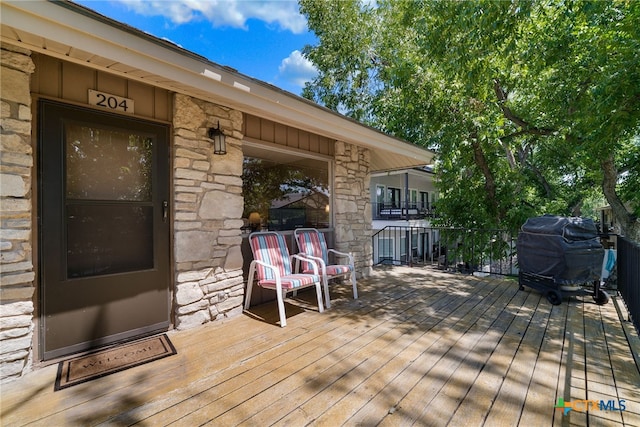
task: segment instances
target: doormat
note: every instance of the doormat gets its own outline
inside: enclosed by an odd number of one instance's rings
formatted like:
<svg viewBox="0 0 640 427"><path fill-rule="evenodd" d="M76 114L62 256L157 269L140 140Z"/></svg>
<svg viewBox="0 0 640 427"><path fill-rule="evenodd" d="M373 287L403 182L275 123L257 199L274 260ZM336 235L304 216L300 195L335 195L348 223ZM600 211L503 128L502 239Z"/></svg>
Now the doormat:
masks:
<svg viewBox="0 0 640 427"><path fill-rule="evenodd" d="M176 354L178 353L166 334L152 337L97 351L60 362L58 368L54 391L56 391L99 378Z"/></svg>

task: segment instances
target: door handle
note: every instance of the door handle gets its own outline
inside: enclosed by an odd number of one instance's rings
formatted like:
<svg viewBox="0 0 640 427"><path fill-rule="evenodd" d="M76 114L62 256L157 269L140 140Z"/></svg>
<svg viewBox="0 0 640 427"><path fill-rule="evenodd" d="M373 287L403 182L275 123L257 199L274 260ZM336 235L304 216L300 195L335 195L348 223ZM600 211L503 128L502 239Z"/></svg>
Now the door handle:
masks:
<svg viewBox="0 0 640 427"><path fill-rule="evenodd" d="M165 222L167 221L168 213L168 201L163 201L162 206L162 212L163 222Z"/></svg>

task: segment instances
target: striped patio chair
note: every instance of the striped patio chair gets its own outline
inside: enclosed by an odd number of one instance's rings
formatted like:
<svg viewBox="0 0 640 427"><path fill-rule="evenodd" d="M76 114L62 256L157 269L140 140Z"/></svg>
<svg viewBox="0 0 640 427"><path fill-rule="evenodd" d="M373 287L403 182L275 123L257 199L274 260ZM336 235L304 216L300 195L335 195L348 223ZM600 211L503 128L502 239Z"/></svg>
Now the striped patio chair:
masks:
<svg viewBox="0 0 640 427"><path fill-rule="evenodd" d="M316 229L312 228L299 228L294 231L294 233L299 250L301 254L316 261L319 265L324 287L325 299L327 308L331 307L328 282L332 279L342 277L348 277L352 285L354 299L358 299L355 270L353 256L349 254L337 251L333 249L328 249L323 234ZM347 263L343 264L330 264L329 259L330 252L334 254L336 258L346 259ZM302 262L302 272L308 272L314 267L309 264Z"/></svg>
<svg viewBox="0 0 640 427"><path fill-rule="evenodd" d="M311 260L300 255L290 255L284 237L280 234L273 232L254 232L249 235L249 240L254 259L250 265L245 304L244 309L248 310L251 300L252 289L255 277L258 286L276 291L278 308L281 328L286 326L286 315L283 301L287 293L296 291L300 289L315 286L316 290L319 313L324 311L322 300L321 281L317 265ZM308 272L304 273L294 273L292 269L292 258L312 264Z"/></svg>

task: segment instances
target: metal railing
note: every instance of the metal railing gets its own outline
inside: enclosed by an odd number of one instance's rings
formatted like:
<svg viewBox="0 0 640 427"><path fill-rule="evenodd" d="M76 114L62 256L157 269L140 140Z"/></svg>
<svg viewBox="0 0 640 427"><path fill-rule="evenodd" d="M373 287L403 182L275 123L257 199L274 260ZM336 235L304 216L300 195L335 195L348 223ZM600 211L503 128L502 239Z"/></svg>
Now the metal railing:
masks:
<svg viewBox="0 0 640 427"><path fill-rule="evenodd" d="M516 245L517 235L504 230L498 230L432 227L388 226L372 235L373 265L389 264L394 265L421 265L432 264L443 270L471 274L513 276L518 277ZM623 237L617 237L617 288L625 303L634 326L640 332L640 244Z"/></svg>
<svg viewBox="0 0 640 427"><path fill-rule="evenodd" d="M398 202L400 203L372 203L372 218L375 220L386 220L409 219L418 219L435 217L435 206L426 204Z"/></svg>
<svg viewBox="0 0 640 427"><path fill-rule="evenodd" d="M411 265L432 264L444 270L475 274L517 276L515 237L509 232L505 230L494 230L430 227L388 226L372 235L373 255L373 264Z"/></svg>
<svg viewBox="0 0 640 427"><path fill-rule="evenodd" d="M640 245L624 237L618 237L617 242L617 270L618 290L624 301L627 307L631 320L635 326L637 331L640 331Z"/></svg>

